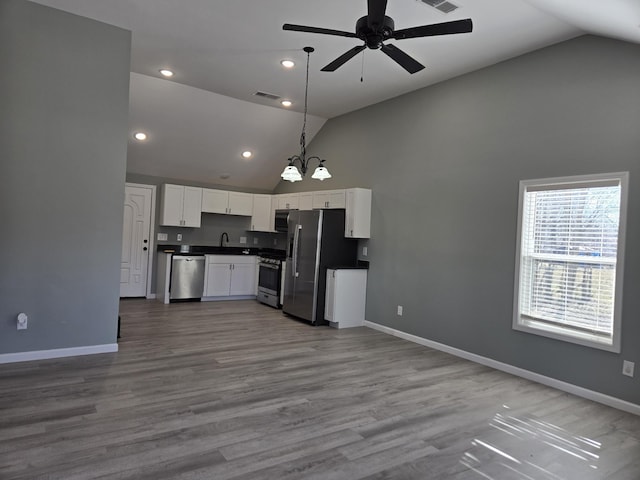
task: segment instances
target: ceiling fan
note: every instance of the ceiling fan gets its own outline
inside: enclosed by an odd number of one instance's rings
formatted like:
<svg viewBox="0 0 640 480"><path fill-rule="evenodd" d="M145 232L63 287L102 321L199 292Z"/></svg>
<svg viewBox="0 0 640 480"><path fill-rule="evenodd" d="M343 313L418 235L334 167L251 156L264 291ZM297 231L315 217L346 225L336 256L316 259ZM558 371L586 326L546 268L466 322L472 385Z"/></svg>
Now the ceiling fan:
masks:
<svg viewBox="0 0 640 480"><path fill-rule="evenodd" d="M333 72L366 48L375 49L380 49L388 56L411 74L415 73L425 68L424 66L396 46L382 43L386 40L392 39L394 40L472 32L472 19L467 19L415 27L398 30L394 30L394 23L393 19L385 15L387 0L368 0L368 15L362 17L356 21L355 33L351 32L292 24L283 24L283 30L287 30L363 39L365 44L354 47L321 69L322 71Z"/></svg>

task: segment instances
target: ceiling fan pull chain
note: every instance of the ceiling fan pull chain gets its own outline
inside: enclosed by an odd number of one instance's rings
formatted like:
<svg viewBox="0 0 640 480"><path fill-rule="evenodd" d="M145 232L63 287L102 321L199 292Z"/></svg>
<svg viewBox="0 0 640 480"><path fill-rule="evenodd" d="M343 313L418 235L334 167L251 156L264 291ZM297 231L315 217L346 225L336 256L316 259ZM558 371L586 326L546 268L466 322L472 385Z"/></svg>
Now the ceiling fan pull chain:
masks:
<svg viewBox="0 0 640 480"><path fill-rule="evenodd" d="M361 83L363 83L364 71L364 59L365 53L364 49L362 52L362 56L361 73L361 80L360 78Z"/></svg>

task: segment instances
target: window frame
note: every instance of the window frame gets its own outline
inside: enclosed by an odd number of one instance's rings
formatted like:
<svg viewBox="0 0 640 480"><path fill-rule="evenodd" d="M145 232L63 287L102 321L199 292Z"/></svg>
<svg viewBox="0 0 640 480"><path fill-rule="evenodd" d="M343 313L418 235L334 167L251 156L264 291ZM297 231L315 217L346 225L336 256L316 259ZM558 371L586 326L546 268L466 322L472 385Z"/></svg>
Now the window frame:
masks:
<svg viewBox="0 0 640 480"><path fill-rule="evenodd" d="M573 176L528 180L520 180L519 187L515 268L513 314L512 328L515 330L603 350L620 353L621 345L622 303L624 268L624 261L627 215L627 204L629 177L629 172L611 173ZM604 337L586 332L532 319L524 316L520 312L520 300L523 235L523 225L525 202L525 195L529 189L536 190L546 189L551 190L561 189L582 188L591 186L595 187L613 181L620 185L620 200L619 221L615 267L613 302L613 320L611 337Z"/></svg>

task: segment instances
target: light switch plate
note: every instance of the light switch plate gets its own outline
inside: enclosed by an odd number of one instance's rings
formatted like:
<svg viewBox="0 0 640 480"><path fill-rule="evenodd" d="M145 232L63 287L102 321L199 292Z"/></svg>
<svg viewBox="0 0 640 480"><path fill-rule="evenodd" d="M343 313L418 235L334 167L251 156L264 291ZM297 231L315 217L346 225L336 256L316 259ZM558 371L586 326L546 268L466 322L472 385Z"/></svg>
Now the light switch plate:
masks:
<svg viewBox="0 0 640 480"><path fill-rule="evenodd" d="M240 244L246 244L247 242L247 237L243 236L241 236L240 239Z"/></svg>
<svg viewBox="0 0 640 480"><path fill-rule="evenodd" d="M166 233L158 233L157 236L157 240L160 241L167 241L168 239L168 234Z"/></svg>
<svg viewBox="0 0 640 480"><path fill-rule="evenodd" d="M368 249L365 245L362 249L362 254L363 256L367 256L368 254Z"/></svg>

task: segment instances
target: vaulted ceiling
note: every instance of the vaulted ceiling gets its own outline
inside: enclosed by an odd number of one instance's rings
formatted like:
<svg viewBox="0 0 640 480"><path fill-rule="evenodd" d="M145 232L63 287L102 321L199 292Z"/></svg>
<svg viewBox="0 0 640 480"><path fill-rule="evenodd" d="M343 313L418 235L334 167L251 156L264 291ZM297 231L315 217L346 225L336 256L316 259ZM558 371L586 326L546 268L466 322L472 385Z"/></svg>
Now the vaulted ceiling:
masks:
<svg viewBox="0 0 640 480"><path fill-rule="evenodd" d="M281 30L285 22L354 32L356 20L367 13L367 0L269 0L37 0L41 4L132 30L130 112L128 172L261 190L273 190L288 156L298 153L304 97L306 55L301 49L307 45L316 48L310 59L309 112L307 135L308 143L328 119L588 32L640 43L640 1L624 0L448 0L459 8L446 14L421 0L389 0L386 13L395 20L396 29L469 18L473 20L473 33L391 41L427 67L411 76L380 51L367 49L334 72L320 72L322 67L361 42L357 39ZM287 109L277 100L254 94L261 91L294 102ZM144 131L149 136L143 143L133 140L133 131ZM297 65L288 71L279 64L282 59L292 59ZM166 67L176 72L171 79L164 78L158 71ZM240 157L243 150L252 150L253 156L249 160Z"/></svg>

